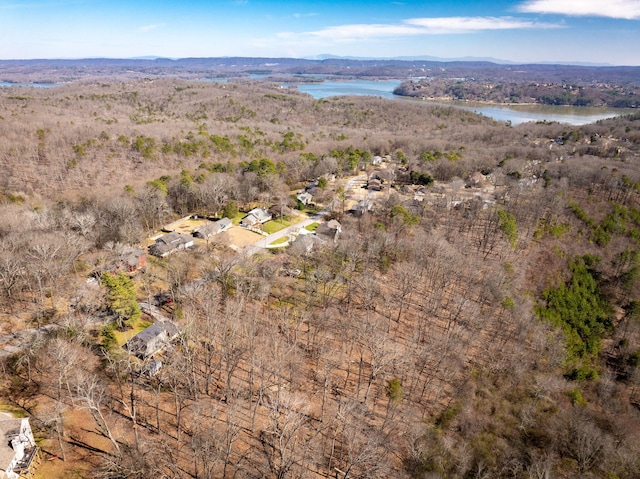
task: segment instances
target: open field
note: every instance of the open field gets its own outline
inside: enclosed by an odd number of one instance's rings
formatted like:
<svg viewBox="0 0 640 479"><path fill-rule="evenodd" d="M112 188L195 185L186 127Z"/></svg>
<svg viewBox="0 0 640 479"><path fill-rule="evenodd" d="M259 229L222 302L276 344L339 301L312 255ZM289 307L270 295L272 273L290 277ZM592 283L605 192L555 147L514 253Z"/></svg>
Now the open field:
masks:
<svg viewBox="0 0 640 479"><path fill-rule="evenodd" d="M226 232L229 236L230 240L230 244L235 246L238 248L243 248L254 244L258 242L265 237L259 234L240 227L233 227Z"/></svg>

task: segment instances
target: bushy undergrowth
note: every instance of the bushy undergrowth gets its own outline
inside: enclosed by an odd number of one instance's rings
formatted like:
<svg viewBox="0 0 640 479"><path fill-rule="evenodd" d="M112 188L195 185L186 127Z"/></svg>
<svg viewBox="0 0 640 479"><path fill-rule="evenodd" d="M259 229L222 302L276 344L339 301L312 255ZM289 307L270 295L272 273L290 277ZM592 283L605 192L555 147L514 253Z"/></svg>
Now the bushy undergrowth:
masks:
<svg viewBox="0 0 640 479"><path fill-rule="evenodd" d="M612 309L609 303L602 293L598 284L598 273L595 268L598 258L589 255L575 258L570 262L571 277L567 282L546 290L542 296L547 305L537 308L538 315L563 331L567 344L567 376L572 379L592 379L597 377L597 361L601 348L601 340L612 331L613 324L611 319Z"/></svg>

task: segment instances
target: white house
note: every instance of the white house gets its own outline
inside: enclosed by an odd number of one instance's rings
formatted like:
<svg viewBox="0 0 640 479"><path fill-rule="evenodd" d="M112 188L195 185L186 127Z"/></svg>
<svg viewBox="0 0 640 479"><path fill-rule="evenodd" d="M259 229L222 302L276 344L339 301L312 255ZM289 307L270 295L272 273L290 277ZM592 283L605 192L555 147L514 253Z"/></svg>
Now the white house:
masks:
<svg viewBox="0 0 640 479"><path fill-rule="evenodd" d="M313 197L309 192L305 191L300 193L297 196L297 200L305 206L312 202L313 198Z"/></svg>
<svg viewBox="0 0 640 479"><path fill-rule="evenodd" d="M18 479L22 473L29 471L38 448L35 442L28 418L15 418L3 419L6 417L0 413L0 471L3 471L2 479Z"/></svg>
<svg viewBox="0 0 640 479"><path fill-rule="evenodd" d="M241 225L247 227L254 227L259 224L263 224L272 219L272 215L264 208L255 208L248 212L247 216L241 220Z"/></svg>

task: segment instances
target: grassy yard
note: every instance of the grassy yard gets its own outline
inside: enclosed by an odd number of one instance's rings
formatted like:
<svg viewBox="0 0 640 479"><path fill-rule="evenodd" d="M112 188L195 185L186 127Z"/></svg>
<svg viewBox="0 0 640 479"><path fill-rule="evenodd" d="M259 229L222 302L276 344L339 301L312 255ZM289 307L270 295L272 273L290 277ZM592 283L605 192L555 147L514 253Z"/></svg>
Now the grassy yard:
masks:
<svg viewBox="0 0 640 479"><path fill-rule="evenodd" d="M287 236L283 236L283 237L276 240L269 244L272 246L283 244L289 241L290 238Z"/></svg>
<svg viewBox="0 0 640 479"><path fill-rule="evenodd" d="M290 226L294 225L298 220L298 218L283 217L282 219L278 218L267 222L263 224L263 230L268 234L272 234Z"/></svg>
<svg viewBox="0 0 640 479"><path fill-rule="evenodd" d="M235 226L239 225L242 219L246 216L247 216L247 213L243 212L238 212L234 217L230 218L230 219Z"/></svg>
<svg viewBox="0 0 640 479"><path fill-rule="evenodd" d="M147 321L140 319L133 325L131 329L127 329L126 331L118 331L116 328L113 332L119 345L122 346L130 339L137 334L152 324L152 322Z"/></svg>
<svg viewBox="0 0 640 479"><path fill-rule="evenodd" d="M319 223L317 221L306 226L305 229L311 232L315 232L318 227L319 227Z"/></svg>

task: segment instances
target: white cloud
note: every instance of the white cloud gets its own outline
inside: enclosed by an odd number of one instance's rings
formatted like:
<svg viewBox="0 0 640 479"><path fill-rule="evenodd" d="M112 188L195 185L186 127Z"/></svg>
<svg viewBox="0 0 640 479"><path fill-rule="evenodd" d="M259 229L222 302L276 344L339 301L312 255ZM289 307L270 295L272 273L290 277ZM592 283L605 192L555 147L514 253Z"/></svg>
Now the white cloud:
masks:
<svg viewBox="0 0 640 479"><path fill-rule="evenodd" d="M640 19L640 0L532 0L521 4L518 8L519 11L529 13L558 14L573 16L593 16L614 18L632 20L636 20Z"/></svg>
<svg viewBox="0 0 640 479"><path fill-rule="evenodd" d="M399 24L352 24L327 27L321 30L311 32L307 34L317 37L341 40L371 39L385 37L471 33L489 30L558 28L558 25L537 22L509 17L442 17L440 18L418 18L408 19Z"/></svg>
<svg viewBox="0 0 640 479"><path fill-rule="evenodd" d="M144 33L160 28L166 25L162 24L152 24L150 25L142 26L138 28L138 31Z"/></svg>
<svg viewBox="0 0 640 479"><path fill-rule="evenodd" d="M317 13L310 12L312 13L293 13L292 16L297 19L302 18L314 17L320 15Z"/></svg>
<svg viewBox="0 0 640 479"><path fill-rule="evenodd" d="M307 33L313 36L338 40L343 39L356 39L380 37L401 36L408 36L421 34L423 29L418 28L408 25L369 24L348 24L350 25L333 26L324 28L324 29Z"/></svg>
<svg viewBox="0 0 640 479"><path fill-rule="evenodd" d="M406 23L422 27L429 30L429 33L457 33L474 32L486 30L500 30L530 28L544 28L557 27L554 25L537 23L527 20L516 19L512 17L446 17L444 18L419 18L406 20Z"/></svg>

